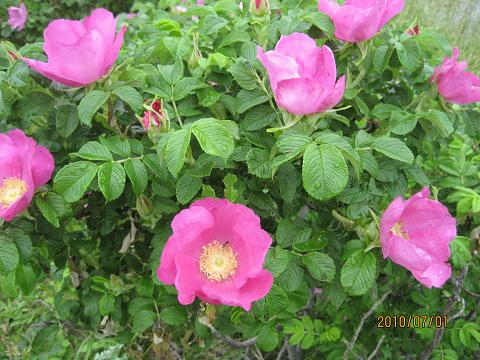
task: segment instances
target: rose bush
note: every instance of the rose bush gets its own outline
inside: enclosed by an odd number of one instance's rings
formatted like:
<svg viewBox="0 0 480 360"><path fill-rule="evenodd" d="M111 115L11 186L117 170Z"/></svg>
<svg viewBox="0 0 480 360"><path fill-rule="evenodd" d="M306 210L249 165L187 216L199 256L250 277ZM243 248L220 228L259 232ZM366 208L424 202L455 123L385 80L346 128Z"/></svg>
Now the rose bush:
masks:
<svg viewBox="0 0 480 360"><path fill-rule="evenodd" d="M288 1L162 1L139 2L119 15L116 8L89 10L50 18L43 44L40 32L27 44L21 43L37 17L35 7L26 2L28 16L25 28L0 43L0 331L0 352L7 358L57 359L88 358L180 359L245 358L309 359L400 358L470 359L479 351L480 208L478 79L442 35L424 28L412 33L411 22L396 30L389 22L403 7L403 1ZM380 315L416 317L417 321L390 323L376 319ZM354 11L355 21L343 21Z"/></svg>

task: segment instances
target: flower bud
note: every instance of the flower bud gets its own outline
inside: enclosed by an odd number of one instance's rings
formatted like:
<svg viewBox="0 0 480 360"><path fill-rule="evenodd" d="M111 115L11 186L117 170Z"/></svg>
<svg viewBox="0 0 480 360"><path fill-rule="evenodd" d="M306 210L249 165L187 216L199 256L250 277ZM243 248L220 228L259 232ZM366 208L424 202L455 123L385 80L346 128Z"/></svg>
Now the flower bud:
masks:
<svg viewBox="0 0 480 360"><path fill-rule="evenodd" d="M143 120L143 125L146 131L152 130L156 130L161 128L165 120L165 116L164 112L162 108L162 104L160 100L156 100L150 105L151 109L144 112Z"/></svg>
<svg viewBox="0 0 480 360"><path fill-rule="evenodd" d="M269 0L251 0L250 3L250 11L251 15L260 16L266 15L270 13L270 7Z"/></svg>

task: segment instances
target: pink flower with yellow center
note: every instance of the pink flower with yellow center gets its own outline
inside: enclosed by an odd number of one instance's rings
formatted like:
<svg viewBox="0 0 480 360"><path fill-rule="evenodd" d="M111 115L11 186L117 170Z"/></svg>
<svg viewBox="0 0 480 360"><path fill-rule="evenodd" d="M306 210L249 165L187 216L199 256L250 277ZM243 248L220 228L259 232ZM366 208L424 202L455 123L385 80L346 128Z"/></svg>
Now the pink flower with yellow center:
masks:
<svg viewBox="0 0 480 360"><path fill-rule="evenodd" d="M37 188L47 183L51 178L54 168L54 160L51 154L45 147L37 145L35 141L31 138L26 136L23 131L17 129L4 134L0 134L0 218L10 222L17 215L22 212L28 207L32 200L34 192Z"/></svg>
<svg viewBox="0 0 480 360"><path fill-rule="evenodd" d="M420 192L414 195L407 200L398 197L391 203L382 216L380 227L380 237L384 258L389 257L394 262L408 269L418 281L427 287L441 287L451 277L451 268L448 262L450 255L449 243L456 237L456 220L449 213L447 208L438 201L429 199L430 192L427 187Z"/></svg>
<svg viewBox="0 0 480 360"><path fill-rule="evenodd" d="M179 302L184 305L191 304L197 297L207 303L242 307L248 312L251 308L252 302L263 298L271 289L273 282L273 275L263 268L265 257L272 242L270 235L261 228L259 217L250 209L240 204L234 204L226 200L208 198L194 202L189 208L176 215L172 222L173 235L169 238L163 251L157 274L160 281L168 285L176 285Z"/></svg>

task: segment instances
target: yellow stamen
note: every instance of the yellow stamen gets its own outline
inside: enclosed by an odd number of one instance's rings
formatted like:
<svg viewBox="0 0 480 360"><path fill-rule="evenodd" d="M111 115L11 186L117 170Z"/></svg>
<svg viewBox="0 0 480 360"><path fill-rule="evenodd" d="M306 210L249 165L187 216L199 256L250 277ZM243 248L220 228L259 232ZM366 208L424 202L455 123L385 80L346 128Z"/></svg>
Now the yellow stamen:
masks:
<svg viewBox="0 0 480 360"><path fill-rule="evenodd" d="M408 234L405 230L402 223L400 222L396 222L398 223L395 223L391 230L393 234L402 238L405 240L409 240L409 236Z"/></svg>
<svg viewBox="0 0 480 360"><path fill-rule="evenodd" d="M217 241L213 241L213 242L202 247L202 252L200 258L200 270L209 280L216 281L224 280L230 276L234 275L237 267L237 259L230 244L221 244Z"/></svg>
<svg viewBox="0 0 480 360"><path fill-rule="evenodd" d="M28 187L27 183L23 180L13 177L7 178L2 181L0 188L0 206L4 208L8 208L20 199L27 191Z"/></svg>

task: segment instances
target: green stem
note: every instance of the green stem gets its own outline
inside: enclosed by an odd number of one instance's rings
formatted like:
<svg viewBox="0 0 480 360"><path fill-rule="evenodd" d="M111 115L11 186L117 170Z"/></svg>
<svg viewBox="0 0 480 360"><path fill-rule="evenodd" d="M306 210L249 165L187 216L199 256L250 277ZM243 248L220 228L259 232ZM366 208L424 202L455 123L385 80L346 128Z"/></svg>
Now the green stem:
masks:
<svg viewBox="0 0 480 360"><path fill-rule="evenodd" d="M183 123L181 119L180 115L177 108L175 100L174 100L172 96L171 100L176 116L177 120L179 123L181 127L183 127ZM173 92L173 85L172 87L172 94Z"/></svg>
<svg viewBox="0 0 480 360"><path fill-rule="evenodd" d="M125 159L119 160L115 160L112 162L120 163L124 163L128 161L129 160L139 160L143 159L144 156L142 155L143 156L133 158L129 158L131 157Z"/></svg>

